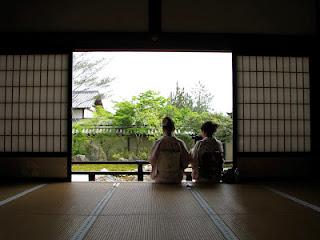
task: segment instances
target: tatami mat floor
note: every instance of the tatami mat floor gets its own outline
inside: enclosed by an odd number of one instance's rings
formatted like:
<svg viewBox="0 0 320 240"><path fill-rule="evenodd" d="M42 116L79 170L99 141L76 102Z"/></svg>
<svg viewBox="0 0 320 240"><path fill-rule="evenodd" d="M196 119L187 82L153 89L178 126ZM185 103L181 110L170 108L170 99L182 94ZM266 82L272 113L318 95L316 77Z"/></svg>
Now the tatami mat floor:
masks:
<svg viewBox="0 0 320 240"><path fill-rule="evenodd" d="M41 184L0 184L0 239L142 239L276 239L320 239L320 189L316 183L294 183L224 184L218 184L210 186L191 185L160 185L136 182L115 184L114 183L52 183L36 187Z"/></svg>

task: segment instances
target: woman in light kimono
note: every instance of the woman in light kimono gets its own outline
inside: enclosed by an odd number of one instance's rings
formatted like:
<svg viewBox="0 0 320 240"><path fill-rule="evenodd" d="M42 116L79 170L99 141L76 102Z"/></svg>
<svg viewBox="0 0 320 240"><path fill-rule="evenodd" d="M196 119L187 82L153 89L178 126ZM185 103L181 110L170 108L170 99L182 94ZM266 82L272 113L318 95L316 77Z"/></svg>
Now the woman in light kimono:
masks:
<svg viewBox="0 0 320 240"><path fill-rule="evenodd" d="M192 175L192 179L198 182L219 182L221 178L222 167L223 161L223 148L222 144L219 140L214 137L214 135L218 127L218 125L210 121L208 121L201 125L201 135L202 139L195 144L191 151L191 155Z"/></svg>
<svg viewBox="0 0 320 240"><path fill-rule="evenodd" d="M157 183L180 183L183 177L184 170L188 165L190 160L190 156L187 150L185 143L181 140L175 137L174 134L175 127L172 119L166 116L162 121L163 135L159 140L157 140L154 144L152 148L151 153L149 160L152 166L151 177Z"/></svg>

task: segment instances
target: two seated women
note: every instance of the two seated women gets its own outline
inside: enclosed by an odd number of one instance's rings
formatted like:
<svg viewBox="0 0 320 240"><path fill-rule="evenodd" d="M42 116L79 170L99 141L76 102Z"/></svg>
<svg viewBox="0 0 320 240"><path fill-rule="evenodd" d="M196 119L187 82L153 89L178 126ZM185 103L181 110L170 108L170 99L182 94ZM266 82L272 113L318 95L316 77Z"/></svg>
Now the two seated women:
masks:
<svg viewBox="0 0 320 240"><path fill-rule="evenodd" d="M198 141L189 153L184 142L174 136L175 127L172 119L168 117L165 117L162 122L163 133L163 137L156 141L152 148L149 160L152 166L151 177L157 183L180 183L183 177L184 169L188 167L189 163L191 163L192 169L192 177L195 182L219 182L221 178L222 167L223 159L222 157L223 151L222 143L213 136L216 131L218 126L210 121L204 123L201 127L201 132L202 140Z"/></svg>

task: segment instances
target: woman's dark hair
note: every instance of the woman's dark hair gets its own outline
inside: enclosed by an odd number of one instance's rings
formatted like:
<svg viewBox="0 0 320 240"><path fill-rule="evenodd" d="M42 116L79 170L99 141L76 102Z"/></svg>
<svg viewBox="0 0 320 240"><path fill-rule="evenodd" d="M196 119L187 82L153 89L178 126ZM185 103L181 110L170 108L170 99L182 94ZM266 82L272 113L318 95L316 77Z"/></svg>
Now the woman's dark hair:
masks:
<svg viewBox="0 0 320 240"><path fill-rule="evenodd" d="M175 128L173 120L169 117L165 117L164 119L163 117L162 124L163 130L165 130L171 132L175 130Z"/></svg>
<svg viewBox="0 0 320 240"><path fill-rule="evenodd" d="M201 130L205 133L206 133L208 137L212 137L212 136L216 131L218 127L218 124L214 123L211 121L206 121L208 122L203 123L201 127Z"/></svg>

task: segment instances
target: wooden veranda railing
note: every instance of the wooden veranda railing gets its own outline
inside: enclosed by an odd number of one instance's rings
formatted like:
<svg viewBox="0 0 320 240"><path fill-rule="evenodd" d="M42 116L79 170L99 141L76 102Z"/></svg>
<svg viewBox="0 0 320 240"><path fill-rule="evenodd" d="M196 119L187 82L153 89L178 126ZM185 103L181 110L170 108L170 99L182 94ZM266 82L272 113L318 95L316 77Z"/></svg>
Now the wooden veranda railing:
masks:
<svg viewBox="0 0 320 240"><path fill-rule="evenodd" d="M138 179L138 181L143 181L144 179L144 175L150 175L150 171L143 171L143 165L147 165L151 163L144 160L137 160L135 161L106 161L92 162L94 161L86 162L73 162L73 164L82 164L86 165L91 164L117 164L122 165L120 164L127 165L137 165L137 171L109 171L105 172L101 171L72 171L72 174L87 175L89 176L89 181L95 181L95 176L98 175L110 175L114 176L121 175L137 175ZM187 181L191 181L191 171L185 170L184 174L186 175L186 179ZM225 161L224 164L228 164L232 163L232 161Z"/></svg>

